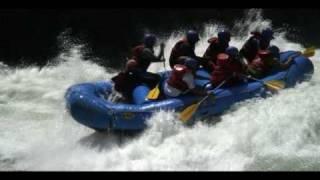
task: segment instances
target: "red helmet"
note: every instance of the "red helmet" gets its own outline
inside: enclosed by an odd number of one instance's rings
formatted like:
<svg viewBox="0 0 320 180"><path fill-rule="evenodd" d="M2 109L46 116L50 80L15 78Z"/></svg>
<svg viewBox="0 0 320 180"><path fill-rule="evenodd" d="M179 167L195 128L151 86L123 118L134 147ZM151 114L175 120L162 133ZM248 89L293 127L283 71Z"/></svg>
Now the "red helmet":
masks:
<svg viewBox="0 0 320 180"><path fill-rule="evenodd" d="M125 71L128 71L132 70L137 67L138 64L136 60L132 59L131 59L127 61Z"/></svg>
<svg viewBox="0 0 320 180"><path fill-rule="evenodd" d="M224 66L228 63L229 59L229 55L228 55L224 53L220 53L219 55L218 53L217 60L217 65L220 66Z"/></svg>

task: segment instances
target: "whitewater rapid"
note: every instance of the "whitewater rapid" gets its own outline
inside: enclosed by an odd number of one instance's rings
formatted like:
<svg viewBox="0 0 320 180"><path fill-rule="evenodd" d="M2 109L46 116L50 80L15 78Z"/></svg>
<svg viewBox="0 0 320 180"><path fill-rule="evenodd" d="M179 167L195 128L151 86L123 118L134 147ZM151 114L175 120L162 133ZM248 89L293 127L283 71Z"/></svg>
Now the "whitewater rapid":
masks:
<svg viewBox="0 0 320 180"><path fill-rule="evenodd" d="M67 53L63 53L55 59L59 63L41 68L36 67L10 68L0 63L0 170L79 170L108 171L115 170L119 171L144 170L156 171L161 170L185 170L196 171L200 170L211 171L220 170L224 171L273 170L320 170L320 103L318 103L320 92L320 50L318 49L315 56L311 58L315 67L315 71L311 81L302 83L293 88L283 90L278 94L266 99L257 98L236 104L220 118L219 124L211 125L199 122L192 128L184 126L176 120L174 112L158 112L148 122L148 128L138 137L121 139L115 135L100 134L75 122L65 109L64 93L72 84L108 79L117 73L82 58L82 48L75 46ZM232 39L230 44L239 48L248 36L250 31L257 27L272 26L271 21L263 18L260 10L252 10L242 19L236 22L232 30L238 33ZM202 55L208 45L207 39L216 34L221 25L217 24L206 24L201 35L201 39L196 48L196 54ZM279 31L273 44L278 45L282 51L289 50L304 50L302 46L285 38L285 31ZM170 51L176 41L182 37L182 32L173 32L169 37L160 38L166 42L165 56L168 60ZM150 71L156 72L163 69L162 63L155 63L150 67Z"/></svg>

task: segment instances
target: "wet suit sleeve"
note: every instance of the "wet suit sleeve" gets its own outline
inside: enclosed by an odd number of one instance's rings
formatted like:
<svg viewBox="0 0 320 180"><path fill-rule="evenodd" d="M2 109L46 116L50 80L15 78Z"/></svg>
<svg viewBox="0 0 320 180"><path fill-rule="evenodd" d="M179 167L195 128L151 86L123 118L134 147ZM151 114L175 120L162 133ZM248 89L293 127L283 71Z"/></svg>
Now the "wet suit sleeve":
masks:
<svg viewBox="0 0 320 180"><path fill-rule="evenodd" d="M219 45L215 43L211 43L207 49L203 57L207 59L207 60L211 60L216 59L216 58L219 53L220 52L224 51L221 46L220 48Z"/></svg>
<svg viewBox="0 0 320 180"><path fill-rule="evenodd" d="M194 58L194 59L198 60L201 65L206 65L207 63L207 59L202 57L196 56L195 52L194 51L194 47L191 46L187 44L183 44L181 48L182 54L184 54L184 56L186 56Z"/></svg>
<svg viewBox="0 0 320 180"><path fill-rule="evenodd" d="M162 62L161 58L160 60L161 56L160 57L156 57L150 49L145 48L142 53L141 56L143 59L147 59L151 61L149 62Z"/></svg>
<svg viewBox="0 0 320 180"><path fill-rule="evenodd" d="M203 56L203 58L208 59L209 60L212 56L211 57L210 52L212 52L212 44L210 44L208 48L206 50Z"/></svg>
<svg viewBox="0 0 320 180"><path fill-rule="evenodd" d="M250 38L250 39L246 41L240 50L240 56L245 58L250 61L254 59L259 49L260 44L258 40L255 38Z"/></svg>
<svg viewBox="0 0 320 180"><path fill-rule="evenodd" d="M181 52L181 54L185 55L183 56L188 56L194 58L196 58L196 56L194 52L194 48L191 46L187 44L182 44L181 49L182 54Z"/></svg>
<svg viewBox="0 0 320 180"><path fill-rule="evenodd" d="M264 50L268 49L268 48L270 45L270 41L268 41L260 40L260 41L259 45L260 49Z"/></svg>

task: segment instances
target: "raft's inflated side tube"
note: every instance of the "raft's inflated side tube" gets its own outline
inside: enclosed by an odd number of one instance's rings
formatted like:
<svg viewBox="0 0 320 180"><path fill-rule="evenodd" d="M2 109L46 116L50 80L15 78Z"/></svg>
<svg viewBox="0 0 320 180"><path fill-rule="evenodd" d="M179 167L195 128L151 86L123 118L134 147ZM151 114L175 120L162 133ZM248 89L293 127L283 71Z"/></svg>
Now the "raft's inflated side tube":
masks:
<svg viewBox="0 0 320 180"><path fill-rule="evenodd" d="M185 95L177 98L155 101L145 102L139 105L118 103L113 103L107 100L107 96L111 94L113 86L112 82L108 81L99 81L101 82L90 83L86 83L75 85L69 88L65 96L67 108L74 119L80 123L88 127L99 130L105 130L109 129L118 130L141 130L147 127L146 122L153 113L162 110L171 110L180 111L190 104L198 101L201 97L190 95ZM262 83L254 81L247 83L243 83L231 88L221 88L213 92L212 90L209 92L215 94L214 98L209 98L200 106L195 114L193 119L209 117L220 114L231 106L236 102L258 96L266 96L266 89ZM310 78L313 72L313 65L311 61L305 57L301 56L297 56L288 71L276 72L262 79L264 81L276 79L285 81L287 87L291 87L301 81ZM285 61L288 57L297 52L291 51L289 52L281 53L281 61ZM141 97L145 96L145 93L137 94L137 97ZM161 73L166 75L167 78L170 73L166 72ZM166 78L162 78L162 83L163 83ZM200 82L198 85L203 86ZM142 88L146 92L146 88Z"/></svg>
<svg viewBox="0 0 320 180"><path fill-rule="evenodd" d="M144 84L137 86L133 91L132 95L133 99L133 103L139 105L149 102L148 98L147 97L150 90L150 88L145 84Z"/></svg>
<svg viewBox="0 0 320 180"><path fill-rule="evenodd" d="M207 72L207 71L203 69L199 69L197 72L196 70L195 81L196 86L203 88L206 88L209 84L210 86L211 82L210 84L211 74Z"/></svg>
<svg viewBox="0 0 320 180"><path fill-rule="evenodd" d="M111 124L114 117L111 111L106 111L108 106L112 106L110 102L107 102L100 98L98 93L97 93L96 89L99 83L85 83L70 87L67 92L65 96L67 100L67 108L74 119L80 123L92 128L99 130L100 129L105 129L111 127ZM105 83L103 87L103 91L107 93L112 91L112 87L110 83Z"/></svg>
<svg viewBox="0 0 320 180"><path fill-rule="evenodd" d="M303 56L298 56L296 57L295 57L293 62L291 66L284 76L284 80L286 81L286 86L288 87L292 87L298 82L304 81L305 80L309 80L314 72L314 67L312 62L307 58ZM289 51L291 52L283 53L281 57L282 57L281 60L284 61L290 56L293 56L298 53L293 51Z"/></svg>

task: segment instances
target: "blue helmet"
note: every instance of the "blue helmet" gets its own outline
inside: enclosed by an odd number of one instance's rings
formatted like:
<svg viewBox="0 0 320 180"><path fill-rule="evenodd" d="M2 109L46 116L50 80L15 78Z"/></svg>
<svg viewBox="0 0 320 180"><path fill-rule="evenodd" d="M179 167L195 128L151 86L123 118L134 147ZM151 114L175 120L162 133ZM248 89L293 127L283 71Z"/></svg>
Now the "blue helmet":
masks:
<svg viewBox="0 0 320 180"><path fill-rule="evenodd" d="M149 34L145 34L144 39L144 44L149 47L151 46L151 47L155 45L156 41L156 36L153 34L151 34L147 33Z"/></svg>
<svg viewBox="0 0 320 180"><path fill-rule="evenodd" d="M231 33L227 30L223 30L218 33L218 37L219 41L229 42L231 37Z"/></svg>
<svg viewBox="0 0 320 180"><path fill-rule="evenodd" d="M238 58L239 56L239 50L235 47L231 46L227 48L225 52L227 53L225 54L227 54L233 58Z"/></svg>
<svg viewBox="0 0 320 180"><path fill-rule="evenodd" d="M274 39L273 35L274 33L271 28L267 28L263 30L262 29L261 35L263 39L269 40Z"/></svg>
<svg viewBox="0 0 320 180"><path fill-rule="evenodd" d="M280 58L280 51L278 47L273 45L274 46L270 46L268 49L274 57Z"/></svg>
<svg viewBox="0 0 320 180"><path fill-rule="evenodd" d="M184 62L185 66L186 66L191 69L193 70L197 70L198 66L198 61L190 57L187 57Z"/></svg>
<svg viewBox="0 0 320 180"><path fill-rule="evenodd" d="M192 43L197 43L195 42L199 41L200 37L199 39L199 35L196 31L192 30L189 30L187 33L186 37L189 42Z"/></svg>

